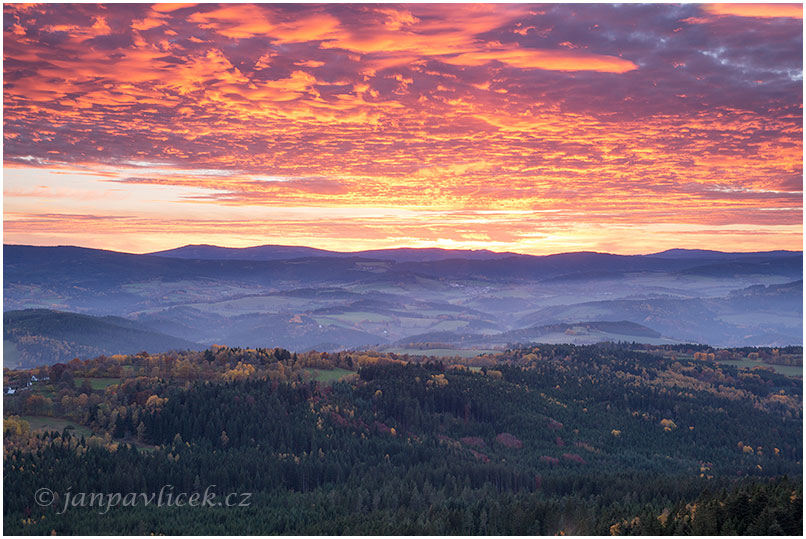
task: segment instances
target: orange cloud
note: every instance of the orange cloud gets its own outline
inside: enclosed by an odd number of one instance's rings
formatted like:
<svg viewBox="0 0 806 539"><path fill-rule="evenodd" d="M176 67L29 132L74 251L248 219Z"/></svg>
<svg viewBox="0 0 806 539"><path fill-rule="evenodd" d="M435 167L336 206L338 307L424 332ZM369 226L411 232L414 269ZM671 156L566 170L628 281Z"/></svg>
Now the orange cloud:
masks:
<svg viewBox="0 0 806 539"><path fill-rule="evenodd" d="M89 26L69 25L51 25L43 27L42 30L46 32L63 32L69 34L70 38L79 42L96 37L110 34L111 30L105 17L98 16L93 19L93 24Z"/></svg>
<svg viewBox="0 0 806 539"><path fill-rule="evenodd" d="M134 30L143 31L158 27L164 25L167 17L163 14L156 11L154 14L139 20L134 20L131 26Z"/></svg>
<svg viewBox="0 0 806 539"><path fill-rule="evenodd" d="M577 6L556 4L537 11L530 5L248 5L114 6L46 4L27 9L11 4L4 6L4 148L6 235L18 241L89 234L102 245L104 234L169 245L195 233L212 235L211 226L243 238L274 237L322 245L485 245L534 252L580 248L608 248L624 237L631 237L629 248L685 238L689 247L730 240L738 251L765 244L796 246L802 226L802 21L793 17L778 19L707 17L724 22L713 33L685 24L671 31L668 21L702 14L700 6Z"/></svg>
<svg viewBox="0 0 806 539"><path fill-rule="evenodd" d="M729 15L745 17L774 18L783 17L803 19L803 4L750 3L735 4L721 3L717 4L707 4L702 7L706 12L712 15Z"/></svg>
<svg viewBox="0 0 806 539"><path fill-rule="evenodd" d="M192 22L198 23L201 28L214 30L224 36L237 39L270 34L275 27L268 19L265 10L257 5L249 4L231 4L211 11L204 12L200 11L191 14L187 19Z"/></svg>
<svg viewBox="0 0 806 539"><path fill-rule="evenodd" d="M458 65L482 65L489 62L496 61L518 68L529 69L542 69L562 71L594 71L614 73L624 73L638 68L633 62L618 57L592 54L578 51L560 50L540 50L520 48L504 48L464 53L454 57L441 59L446 63Z"/></svg>
<svg viewBox="0 0 806 539"><path fill-rule="evenodd" d="M185 8L189 8L193 7L197 5L196 3L159 3L151 5L151 8L155 11L163 13L167 13L175 11L179 9Z"/></svg>

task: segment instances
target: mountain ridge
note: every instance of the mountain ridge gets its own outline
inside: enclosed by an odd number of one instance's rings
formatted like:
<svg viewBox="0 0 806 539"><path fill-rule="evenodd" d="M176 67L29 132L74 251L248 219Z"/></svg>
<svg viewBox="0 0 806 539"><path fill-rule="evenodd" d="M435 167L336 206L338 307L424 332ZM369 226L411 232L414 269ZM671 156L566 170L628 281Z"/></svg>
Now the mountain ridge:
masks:
<svg viewBox="0 0 806 539"><path fill-rule="evenodd" d="M170 249L143 253L137 253L71 245L54 245L44 246L4 243L4 247L68 248L111 253L179 259L214 260L267 261L317 257L364 258L383 260L428 261L454 259L491 260L516 257L539 258L578 255L606 255L626 257L660 258L672 260L695 258L711 260L723 258L784 257L802 255L803 251L784 250L733 252L703 249L673 248L658 252L645 254L623 254L589 250L579 251L566 251L539 255L506 251L494 251L487 249L449 249L433 247L405 247L351 251L339 251L296 245L267 244L247 247L228 247L209 244L189 244Z"/></svg>
<svg viewBox="0 0 806 539"><path fill-rule="evenodd" d="M276 260L210 260L142 255L74 247L4 246L4 311L42 307L97 316L116 315L142 323L151 330L162 331L205 346L216 343L261 347L282 346L299 352L326 345L329 351L360 346L385 345L419 335L447 332L499 335L540 326L621 321L644 325L662 334L664 339L722 346L769 345L781 346L802 343L802 255L778 252L720 256L687 252L676 258L584 252L540 256L518 255L495 259L444 258L446 252L438 251L435 258L411 260L411 251L390 253L398 259L363 258L351 252L348 256L313 256ZM594 330L564 337L565 330L551 333L552 339L581 342L599 337Z"/></svg>
<svg viewBox="0 0 806 539"><path fill-rule="evenodd" d="M495 259L520 255L510 252L495 252L488 250L464 250L433 248L413 248L407 247L387 249L378 249L355 251L339 251L300 246L269 244L251 247L235 248L203 244L193 244L172 249L154 252L145 254L167 258L235 260L279 260L308 257L354 257L384 260L407 261L443 260L452 258Z"/></svg>
<svg viewBox="0 0 806 539"><path fill-rule="evenodd" d="M385 259L404 259L412 261L418 261L457 258L482 259L497 259L511 257L546 257L568 255L609 254L617 256L635 256L665 258L741 258L751 256L787 256L799 254L800 251L779 250L754 252L726 252L714 250L675 248L655 253L628 255L596 251L573 251L553 253L545 255L536 255L506 251L500 252L487 249L451 249L428 247L421 248L407 247L350 251L341 251L316 248L305 246L270 244L238 248L204 244L188 244L177 248L152 252L143 254L172 258L220 259L241 260L275 260L286 259L284 253L287 255L300 253L297 257L317 256L362 257Z"/></svg>

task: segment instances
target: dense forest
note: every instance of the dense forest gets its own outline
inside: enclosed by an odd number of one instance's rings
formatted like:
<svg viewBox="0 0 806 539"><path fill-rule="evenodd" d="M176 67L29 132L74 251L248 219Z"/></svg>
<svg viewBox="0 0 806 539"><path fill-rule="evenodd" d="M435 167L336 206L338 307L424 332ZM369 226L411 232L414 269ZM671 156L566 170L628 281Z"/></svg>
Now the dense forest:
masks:
<svg viewBox="0 0 806 539"><path fill-rule="evenodd" d="M354 352L294 354L282 349L245 349L216 346L203 352L104 356L22 371L4 370L4 385L14 391L4 396L4 527L8 534L593 534L712 534L798 535L802 534L802 382L765 368L739 368L719 363L715 356L759 354L777 358L802 357L802 349L721 351L703 347L658 347L612 344L591 346L539 345L469 359ZM71 506L78 493L158 493L168 485L172 493L216 493L220 502L232 494L243 504L189 507L146 505L105 507ZM44 487L57 495L52 505L40 506L34 496ZM37 428L45 418L64 429Z"/></svg>

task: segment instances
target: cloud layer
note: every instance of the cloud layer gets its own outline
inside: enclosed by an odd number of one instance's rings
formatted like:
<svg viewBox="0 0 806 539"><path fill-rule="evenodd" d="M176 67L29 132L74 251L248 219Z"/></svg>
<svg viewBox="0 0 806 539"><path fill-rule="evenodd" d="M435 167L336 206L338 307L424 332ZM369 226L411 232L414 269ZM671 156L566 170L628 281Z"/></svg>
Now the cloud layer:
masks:
<svg viewBox="0 0 806 539"><path fill-rule="evenodd" d="M31 5L4 5L4 97L5 241L77 243L119 248L122 236L131 250L165 247L222 231L218 243L257 244L293 238L296 243L338 248L404 245L490 246L536 253L587 248L634 253L667 246L693 246L747 250L771 247L799 248L802 241L802 7L790 5L425 5L71 4ZM133 202L107 206L109 198L126 197ZM381 223L360 216L380 211ZM317 213L337 217L321 223ZM261 219L243 219L247 210Z"/></svg>

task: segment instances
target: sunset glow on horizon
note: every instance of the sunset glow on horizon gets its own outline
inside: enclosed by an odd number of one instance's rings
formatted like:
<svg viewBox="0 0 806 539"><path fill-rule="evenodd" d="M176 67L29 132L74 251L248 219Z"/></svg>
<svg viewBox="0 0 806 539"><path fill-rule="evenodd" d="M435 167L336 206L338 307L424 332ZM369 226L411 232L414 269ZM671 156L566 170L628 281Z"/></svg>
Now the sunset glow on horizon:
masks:
<svg viewBox="0 0 806 539"><path fill-rule="evenodd" d="M5 4L4 9L4 243L74 245L141 253L200 243L239 247L267 244L301 245L343 251L400 247L443 247L543 254L587 250L632 254L684 247L730 251L801 250L803 241L802 10L801 4L591 4L298 4Z"/></svg>

